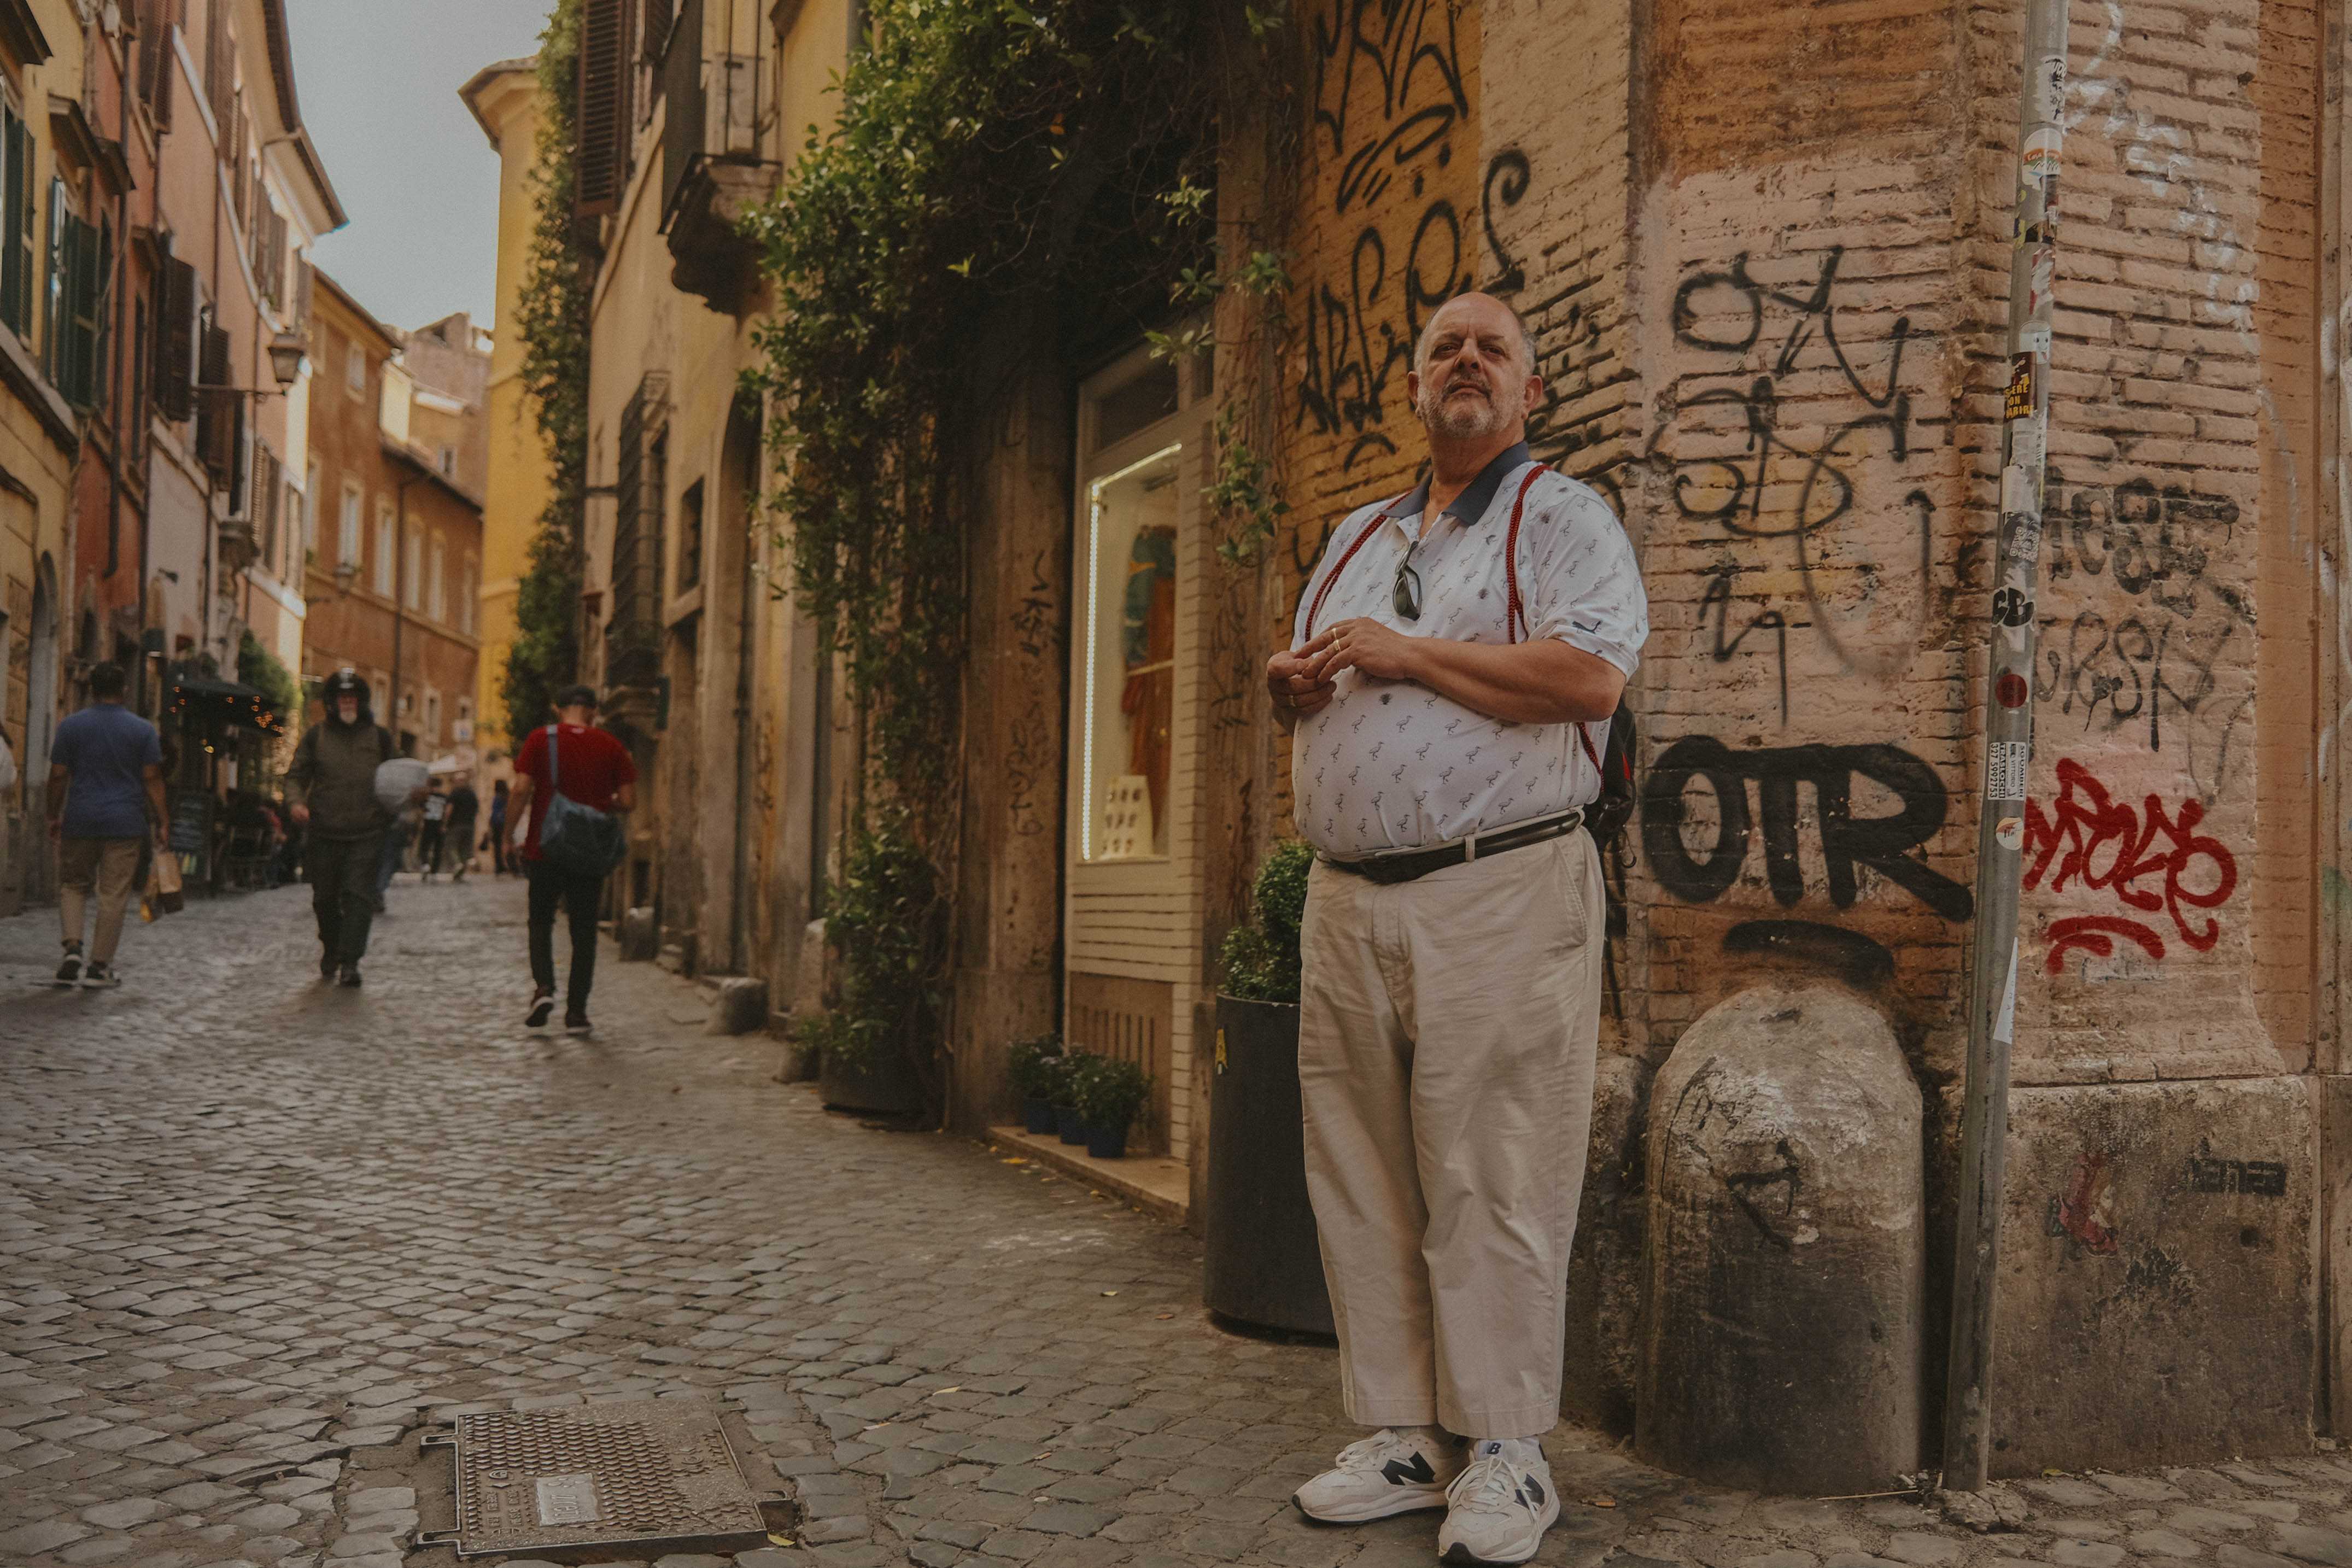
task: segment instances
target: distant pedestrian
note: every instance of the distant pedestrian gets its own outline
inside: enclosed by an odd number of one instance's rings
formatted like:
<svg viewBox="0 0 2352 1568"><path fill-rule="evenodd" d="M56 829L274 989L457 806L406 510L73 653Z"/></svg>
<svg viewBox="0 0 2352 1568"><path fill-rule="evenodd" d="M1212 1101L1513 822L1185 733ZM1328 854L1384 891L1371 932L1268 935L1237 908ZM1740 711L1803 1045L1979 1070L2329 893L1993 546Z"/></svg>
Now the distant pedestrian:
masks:
<svg viewBox="0 0 2352 1568"><path fill-rule="evenodd" d="M456 861L453 882L462 882L476 855L475 837L479 811L479 800L466 773L456 775L449 792L446 837Z"/></svg>
<svg viewBox="0 0 2352 1568"><path fill-rule="evenodd" d="M492 854L494 877L507 874L510 870L509 851L506 830L509 807L509 784L506 779L494 781L489 814L488 847Z"/></svg>
<svg viewBox="0 0 2352 1568"><path fill-rule="evenodd" d="M373 908L376 914L387 913L387 892L394 875L401 868L416 836L421 819L421 802L424 792L420 789L415 799L397 811L384 836L374 871Z"/></svg>
<svg viewBox="0 0 2352 1568"><path fill-rule="evenodd" d="M417 848L422 880L429 884L438 870L446 836L449 805L443 779L435 778L429 785L429 792L420 805L421 818Z"/></svg>
<svg viewBox="0 0 2352 1568"><path fill-rule="evenodd" d="M327 715L304 734L287 776L293 819L306 833L306 855L321 949L319 973L344 986L361 985L360 960L365 953L376 901L376 873L393 817L374 791L376 769L396 752L391 734L373 720L367 685L348 669L329 677L320 689Z"/></svg>
<svg viewBox="0 0 2352 1568"><path fill-rule="evenodd" d="M568 871L542 859L540 836L551 803L556 795L598 812L626 812L634 807L635 771L626 748L608 732L593 727L599 701L593 689L577 685L558 696L559 722L532 731L514 762L517 779L509 810L521 818L520 861L530 884L528 932L534 993L525 1023L531 1027L544 1026L552 1009L555 989L551 933L559 904L569 918L572 959L568 973L564 1027L571 1033L587 1033L590 1027L586 1007L593 983L602 876Z"/></svg>
<svg viewBox="0 0 2352 1568"><path fill-rule="evenodd" d="M277 859L275 886L289 885L299 879L302 858L304 830L295 820L282 791L275 798L275 809L282 829L283 837Z"/></svg>
<svg viewBox="0 0 2352 1568"><path fill-rule="evenodd" d="M49 833L59 843L60 912L64 957L55 975L58 984L101 987L119 984L113 963L130 895L140 869L142 850L152 836L158 853L164 852L168 825L162 747L156 726L122 706L128 679L120 665L98 665L89 675L90 704L59 723L52 743L47 797ZM97 904L95 929L85 962L82 927L93 890Z"/></svg>

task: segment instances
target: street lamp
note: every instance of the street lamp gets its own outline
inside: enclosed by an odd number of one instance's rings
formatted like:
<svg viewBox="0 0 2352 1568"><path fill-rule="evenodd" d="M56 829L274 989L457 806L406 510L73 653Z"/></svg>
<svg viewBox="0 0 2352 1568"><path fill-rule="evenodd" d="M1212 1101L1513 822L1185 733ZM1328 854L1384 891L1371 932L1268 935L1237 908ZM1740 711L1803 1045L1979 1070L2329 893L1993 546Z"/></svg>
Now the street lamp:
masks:
<svg viewBox="0 0 2352 1568"><path fill-rule="evenodd" d="M299 376L305 354L304 339L290 330L277 334L268 344L268 352L275 379L281 389L291 386Z"/></svg>

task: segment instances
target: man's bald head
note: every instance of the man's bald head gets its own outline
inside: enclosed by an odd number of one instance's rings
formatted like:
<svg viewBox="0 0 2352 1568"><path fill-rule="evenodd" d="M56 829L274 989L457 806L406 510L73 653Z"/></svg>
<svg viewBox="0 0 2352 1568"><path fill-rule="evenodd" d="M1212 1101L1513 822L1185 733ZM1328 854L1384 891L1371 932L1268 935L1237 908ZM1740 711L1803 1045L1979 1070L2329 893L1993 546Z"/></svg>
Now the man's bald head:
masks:
<svg viewBox="0 0 2352 1568"><path fill-rule="evenodd" d="M1497 311L1508 323L1519 343L1522 356L1520 369L1528 374L1536 372L1538 350L1534 336L1516 310L1496 297L1480 292L1470 292L1448 300L1431 314L1416 342L1411 367L1419 372L1424 369L1441 322L1450 312L1477 316Z"/></svg>

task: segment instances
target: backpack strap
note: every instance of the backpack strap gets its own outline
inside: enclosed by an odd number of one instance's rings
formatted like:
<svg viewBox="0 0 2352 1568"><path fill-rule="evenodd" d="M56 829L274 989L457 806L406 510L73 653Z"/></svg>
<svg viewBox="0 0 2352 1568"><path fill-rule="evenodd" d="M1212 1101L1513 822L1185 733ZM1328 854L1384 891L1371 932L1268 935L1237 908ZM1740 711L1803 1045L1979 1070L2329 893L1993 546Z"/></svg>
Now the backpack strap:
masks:
<svg viewBox="0 0 2352 1568"><path fill-rule="evenodd" d="M1389 510L1412 491L1406 491L1383 502L1367 525L1349 545L1321 585L1310 605L1305 626L1304 638L1311 640L1315 633L1315 624L1327 596L1355 554L1378 531L1381 523L1389 520Z"/></svg>
<svg viewBox="0 0 2352 1568"><path fill-rule="evenodd" d="M1539 463L1524 478L1515 499L1507 537L1506 554L1507 594L1507 636L1509 642L1516 645L1523 635L1532 636L1519 588L1516 563L1517 547L1527 495L1538 476L1554 471L1547 465ZM1602 774L1602 763L1585 723L1579 722L1574 725L1577 737L1597 776Z"/></svg>
<svg viewBox="0 0 2352 1568"><path fill-rule="evenodd" d="M558 761L559 723L551 723L546 728L550 778L549 791L551 798L560 792L560 772Z"/></svg>

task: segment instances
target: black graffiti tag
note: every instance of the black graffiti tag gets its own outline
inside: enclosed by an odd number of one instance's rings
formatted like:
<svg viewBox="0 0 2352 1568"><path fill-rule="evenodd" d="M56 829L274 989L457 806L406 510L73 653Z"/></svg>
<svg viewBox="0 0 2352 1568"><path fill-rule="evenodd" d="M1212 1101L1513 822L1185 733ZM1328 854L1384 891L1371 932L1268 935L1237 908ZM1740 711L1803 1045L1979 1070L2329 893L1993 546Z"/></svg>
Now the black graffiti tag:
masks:
<svg viewBox="0 0 2352 1568"><path fill-rule="evenodd" d="M1969 890L1910 855L1943 827L1948 793L1930 765L1892 744L1789 746L1736 752L1711 736L1690 736L1676 742L1661 753L1648 773L1641 799L1643 851L1662 886L1685 902L1704 903L1720 898L1737 881L1747 860L1751 826L1747 784L1757 783L1767 879L1774 899L1785 908L1799 903L1806 892L1799 843L1799 785L1810 785L1815 794L1829 897L1839 909L1851 908L1858 896L1857 866L1874 869L1948 921L1967 921L1974 909ZM1685 844L1685 791L1693 779L1704 777L1717 797L1718 815L1713 845L1698 857ZM1858 774L1888 789L1902 805L1892 816L1855 817L1852 810L1853 778Z"/></svg>

